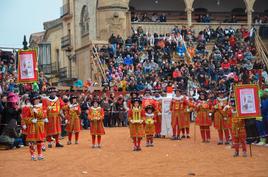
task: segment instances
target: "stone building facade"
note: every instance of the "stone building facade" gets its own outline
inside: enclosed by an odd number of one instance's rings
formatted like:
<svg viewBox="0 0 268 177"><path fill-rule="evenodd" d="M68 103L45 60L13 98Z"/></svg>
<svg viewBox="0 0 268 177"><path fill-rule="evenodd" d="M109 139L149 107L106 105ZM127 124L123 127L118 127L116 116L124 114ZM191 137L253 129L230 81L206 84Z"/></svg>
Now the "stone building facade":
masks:
<svg viewBox="0 0 268 177"><path fill-rule="evenodd" d="M48 43L51 44L50 64L56 63L58 74L54 76L59 78L55 79L54 78L55 84L65 85L69 83L71 84L74 80L79 79L84 81L90 78L94 80L93 73L91 52L92 42L97 41L107 41L111 34L120 35L124 38L130 35L132 31L132 28L130 7L135 5L137 9L140 7L145 7L152 11L155 8L159 8L159 6L155 6L156 0L155 2L152 0L151 4L144 0L63 0L63 5L61 9L61 15L59 19L44 23L45 33L42 43L44 44ZM192 24L192 15L194 7L198 4L202 4L202 1L211 1L209 0L168 0L171 4L178 1L179 8L185 12L187 21L183 22L190 27ZM250 28L252 22L252 14L254 11L254 4L259 1L264 1L262 0L236 0L240 2L241 6L245 7L245 12L247 16L247 23ZM160 0L156 2L160 4ZM231 2L233 0L227 0Z"/></svg>

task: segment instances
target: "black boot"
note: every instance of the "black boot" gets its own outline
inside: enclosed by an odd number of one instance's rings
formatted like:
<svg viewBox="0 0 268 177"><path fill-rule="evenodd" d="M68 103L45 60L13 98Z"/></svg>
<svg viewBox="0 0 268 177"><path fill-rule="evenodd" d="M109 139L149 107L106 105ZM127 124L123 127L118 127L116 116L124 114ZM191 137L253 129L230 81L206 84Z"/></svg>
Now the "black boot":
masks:
<svg viewBox="0 0 268 177"><path fill-rule="evenodd" d="M57 142L56 147L64 147L62 144L58 143Z"/></svg>

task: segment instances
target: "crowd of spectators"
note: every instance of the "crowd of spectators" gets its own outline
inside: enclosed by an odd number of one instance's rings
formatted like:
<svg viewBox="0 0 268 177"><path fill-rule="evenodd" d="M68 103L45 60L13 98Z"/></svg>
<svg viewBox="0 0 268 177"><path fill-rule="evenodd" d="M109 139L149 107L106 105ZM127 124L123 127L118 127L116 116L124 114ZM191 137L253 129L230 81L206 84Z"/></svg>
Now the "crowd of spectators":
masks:
<svg viewBox="0 0 268 177"><path fill-rule="evenodd" d="M185 90L188 95L195 98L198 89L206 89L211 95L215 97L218 90L224 90L228 93L232 88L232 85L237 83L244 84L257 84L263 87L268 86L268 78L267 69L261 61L256 55L256 48L254 42L254 29L249 31L244 27L237 29L220 27L213 29L209 26L202 31L196 32L192 28L174 26L169 33L164 34L154 33L152 34L144 31L141 26L133 31L133 35L124 39L120 36L112 35L109 40L110 43L108 47L99 48L99 52L100 60L108 67L105 72L107 79L103 81L104 90L111 93L107 98L106 94L101 94L101 104L105 111L105 115L104 124L106 127L127 126L128 95L116 95L117 91L128 92L150 90L162 90L163 94L170 92L170 88L179 88ZM16 132L10 132L13 128L4 130L3 126L9 124L8 117L12 117L16 119L18 124L20 123L20 114L21 108L19 99L14 101L13 97L34 91L39 91L45 95L47 81L41 71L39 82L32 84L16 84L16 71L14 55L8 61L1 57L1 91L0 114L1 134L0 141L8 132L13 138L13 146L21 145L21 141ZM83 127L87 129L90 126L87 117L87 111L94 97L92 93L81 93L78 98L82 111L81 118L83 121ZM69 92L63 91L58 95L64 102L68 103ZM64 113L63 115L63 131L64 129Z"/></svg>
<svg viewBox="0 0 268 177"><path fill-rule="evenodd" d="M110 39L111 45L107 48L101 48L100 59L108 65L106 86L115 91L128 91L161 88L164 90L169 83L176 85L180 85L185 88L191 87L197 85L203 88L212 90L223 89L228 89L232 83L257 83L261 85L268 84L267 75L267 71L259 58L256 58L256 50L254 42L254 28L250 31L243 27L238 29L228 28L224 29L220 26L215 29L208 27L197 33L190 28L183 27L180 29L176 26L171 32L166 34L150 33L143 31L142 27L137 28L133 35L124 40L119 36L116 37L112 35ZM211 52L206 49L208 44L213 46Z"/></svg>

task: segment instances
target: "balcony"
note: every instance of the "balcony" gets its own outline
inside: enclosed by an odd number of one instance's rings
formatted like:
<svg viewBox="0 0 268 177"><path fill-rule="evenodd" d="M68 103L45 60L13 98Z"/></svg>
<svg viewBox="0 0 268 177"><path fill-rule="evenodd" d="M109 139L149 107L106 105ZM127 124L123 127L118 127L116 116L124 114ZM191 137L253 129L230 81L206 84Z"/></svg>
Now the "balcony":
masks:
<svg viewBox="0 0 268 177"><path fill-rule="evenodd" d="M131 23L133 31L134 30L137 30L138 27L141 26L144 32L148 32L152 34L156 33L163 34L170 33L175 26L178 25L180 29L182 25L183 25L187 26L187 22L167 22L163 23L147 22L133 22ZM223 27L221 28L226 28L231 26L235 29L240 28L242 24L244 26L248 25L246 24L248 23L193 23L193 29L196 31L203 31L207 26L211 26L214 30L215 29L219 26Z"/></svg>
<svg viewBox="0 0 268 177"><path fill-rule="evenodd" d="M72 14L70 12L70 4L68 3L66 4L64 4L60 9L60 17L64 19L64 20L68 20L68 19L72 18Z"/></svg>
<svg viewBox="0 0 268 177"><path fill-rule="evenodd" d="M60 80L68 78L67 77L67 67L62 67L64 68L60 68L59 71L59 78Z"/></svg>
<svg viewBox="0 0 268 177"><path fill-rule="evenodd" d="M71 43L71 39L70 35L67 35L61 38L61 48L67 50L72 50Z"/></svg>
<svg viewBox="0 0 268 177"><path fill-rule="evenodd" d="M52 63L50 64L43 64L39 65L39 70L43 72L44 74L49 75L56 74L58 72L58 68L56 63Z"/></svg>
<svg viewBox="0 0 268 177"><path fill-rule="evenodd" d="M73 81L77 79L77 75L75 71L73 70L69 71L67 67L62 67L64 68L60 68L58 74L59 72L59 79L61 82L64 81L68 82L69 81Z"/></svg>

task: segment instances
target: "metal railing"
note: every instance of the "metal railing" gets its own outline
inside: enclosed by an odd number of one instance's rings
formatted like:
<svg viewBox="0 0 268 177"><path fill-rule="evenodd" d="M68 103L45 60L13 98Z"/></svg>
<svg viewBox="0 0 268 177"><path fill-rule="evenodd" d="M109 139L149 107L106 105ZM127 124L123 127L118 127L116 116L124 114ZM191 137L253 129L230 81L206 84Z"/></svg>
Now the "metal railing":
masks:
<svg viewBox="0 0 268 177"><path fill-rule="evenodd" d="M61 39L61 48L64 48L72 46L71 45L71 39L70 35L65 35L67 36L63 36Z"/></svg>
<svg viewBox="0 0 268 177"><path fill-rule="evenodd" d="M54 74L58 72L58 68L56 63L52 63L50 64L43 64L39 65L39 70L43 72L45 73L43 74Z"/></svg>

